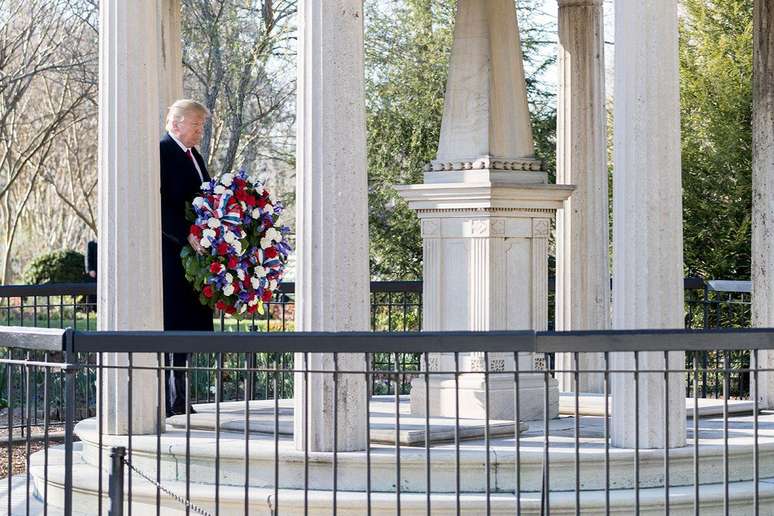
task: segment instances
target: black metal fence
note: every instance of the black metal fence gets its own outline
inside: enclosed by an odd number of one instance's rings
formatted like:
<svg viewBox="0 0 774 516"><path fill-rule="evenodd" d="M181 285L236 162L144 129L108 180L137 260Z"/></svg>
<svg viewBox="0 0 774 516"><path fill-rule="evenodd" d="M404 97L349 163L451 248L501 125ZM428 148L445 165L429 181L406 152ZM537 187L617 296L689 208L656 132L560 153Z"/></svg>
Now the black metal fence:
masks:
<svg viewBox="0 0 774 516"><path fill-rule="evenodd" d="M0 325L86 330L96 329L96 283L73 283L40 285L0 286ZM686 304L686 328L740 328L750 326L750 282L718 280L705 281L699 278L686 278L684 283ZM422 281L376 281L371 283L371 329L376 332L391 331L421 331L422 309ZM238 321L216 314L216 330L228 332L282 332L295 330L295 283L284 283L263 315L256 315L245 321ZM373 370L393 371L397 364L404 373L398 385L400 394L409 394L411 387L411 380L421 368L419 354L397 355L375 353L369 356ZM246 390L249 399L266 399L271 387L259 376L227 374L220 401L234 400ZM191 397L194 402L211 402L215 400L214 377L198 371L215 366L216 355L197 354L194 358ZM80 419L94 415L96 404L95 376L93 370L82 370L76 375L76 387L83 405L76 408L76 417ZM745 369L750 365L750 352L742 350L731 354L729 361L740 370L729 379L731 398L750 398L750 378ZM261 353L228 356L225 366L231 368L247 363L251 367L265 366L276 359L283 368L289 366L291 358L286 352L277 357ZM64 375L60 373L51 378L51 421L61 421ZM704 372L701 379L701 397L720 397L723 387L720 375ZM394 385L389 373L372 375L370 389L373 394L393 394ZM696 357L706 370L722 368L723 354L716 351L700 351ZM278 385L281 397L288 397L292 392L292 379L288 377ZM35 406L33 423L38 424L41 412ZM5 351L9 358L22 359L11 351ZM33 404L39 402L39 393L33 392ZM694 358L689 352L685 364L690 365ZM549 279L549 292L554 292L554 281ZM548 354L549 367L553 367L553 354ZM33 389L41 383L33 380ZM549 321L549 329L553 329L553 322ZM549 303L553 304L554 297L550 296ZM554 314L552 305L548 314ZM0 383L4 380L0 371Z"/></svg>
<svg viewBox="0 0 774 516"><path fill-rule="evenodd" d="M774 329L576 332L340 333L336 334L270 333L93 332L0 327L0 345L14 352L3 358L7 456L24 451L24 473L6 476L5 507L9 514L33 514L41 504L69 513L106 514L111 450L123 479L112 483L110 494L125 499L127 512L226 514L334 513L338 510L373 514L405 512L443 513L664 512L770 513L774 508L774 417L759 407L758 374L774 370L732 364L730 357L741 350L752 355L755 365L761 350L774 350ZM576 391L567 394L572 408L557 420L551 412L554 373L603 374L605 397L618 378L631 380L635 414L646 402L639 385L646 380L660 386L664 410L629 421L626 431L636 436L632 447L614 446L609 406L583 407L589 400ZM113 371L127 375L126 418L132 422L140 404L152 403L158 421L153 435L108 435L101 419L78 422L75 410L82 404L76 378L82 374L95 378ZM288 430L289 416L282 388L295 374L306 388L316 379L329 378L333 401L326 451L315 451L307 439L294 441ZM429 386L433 378L446 381L451 403L439 419L428 415L436 393L424 390L423 405L407 411L399 387L406 373L398 356L418 354L424 369L415 376ZM604 353L604 367L594 371L532 369L523 365L528 353ZM391 396L373 396L360 421L342 420L338 386L348 379L361 379L361 393L348 393L366 404L377 374L394 383ZM186 412L166 420L166 433L163 426L165 372L174 370L185 376ZM669 384L685 380L693 415L681 422L670 411ZM214 377L214 401L191 409L194 373ZM741 374L751 375L754 396L745 406L732 398L731 378ZM64 416L59 427L49 417L55 377L64 376L61 393ZM718 376L722 387L719 400L701 404L703 375ZM472 374L484 380L475 411L459 385ZM243 378L235 403L221 402L227 374ZM133 400L134 384L156 379L153 400ZM251 402L247 378L264 378L264 402ZM666 354L680 350L693 357L686 367L667 368ZM391 372L375 369L367 356L380 353L394 357ZM163 366L163 353L187 353L186 367ZM229 356L246 357L258 350L269 359L264 365L229 360ZM34 454L36 400L43 409L38 431L44 447ZM698 357L707 352L720 353L722 365L702 364ZM312 366L314 353L331 353L330 367ZM509 392L513 422L501 414L503 392ZM672 449L667 445L677 432L686 436L686 447ZM358 451L344 451L345 440L357 438L365 445ZM139 353L156 357L156 366L137 366ZM124 366L105 360L110 353L128 353ZM212 365L195 365L197 354L216 357ZM524 428L517 422L536 409L541 413ZM658 427L664 442L645 442ZM633 357L632 366L620 367L619 356ZM50 446L53 432L63 444ZM465 361L466 353L474 353L480 360ZM100 388L96 405L102 406L104 393ZM305 415L321 407L304 405ZM280 360L286 353L301 360ZM444 352L447 361L434 361Z"/></svg>

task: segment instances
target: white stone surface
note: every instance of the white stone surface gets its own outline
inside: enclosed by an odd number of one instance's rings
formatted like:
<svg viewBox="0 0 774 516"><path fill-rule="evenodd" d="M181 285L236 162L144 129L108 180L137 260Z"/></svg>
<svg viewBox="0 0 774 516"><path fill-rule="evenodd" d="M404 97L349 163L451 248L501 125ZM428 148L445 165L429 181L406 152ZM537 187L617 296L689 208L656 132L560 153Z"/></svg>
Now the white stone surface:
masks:
<svg viewBox="0 0 774 516"><path fill-rule="evenodd" d="M559 55L559 79L557 121L557 183L576 185L574 193L557 214L556 231L556 330L601 330L610 328L609 242L607 142L603 9L601 0L560 0L558 13ZM601 373L579 373L577 389L581 392L604 392L604 379ZM578 370L604 370L604 355L600 353L581 353L578 357ZM576 369L572 353L557 353L555 368L569 370ZM557 373L560 391L576 390L574 373Z"/></svg>
<svg viewBox="0 0 774 516"><path fill-rule="evenodd" d="M369 327L369 295L368 230L364 75L363 16L362 0L301 0L299 4L299 37L297 127L297 228L296 328L300 331L367 331ZM310 451L332 450L334 446L334 374L310 374L305 393L303 373L295 376L296 422L296 447L303 449L307 441ZM362 375L338 375L338 450L363 450L366 444L365 426L366 384ZM334 370L334 355L311 353L305 365L314 370ZM338 369L363 369L364 356L339 354L337 358ZM305 364L304 355L295 355L296 367Z"/></svg>
<svg viewBox="0 0 774 516"><path fill-rule="evenodd" d="M100 330L159 330L163 328L159 162L159 93L158 6L155 0L137 0L130 2L103 2L100 9L99 188L99 260L98 297ZM134 371L131 376L132 392L130 401L128 372L121 369L105 369L101 379L104 403L100 408L107 434L125 434L131 428L133 434L156 433L157 394L156 371ZM128 354L105 354L104 365L121 367L130 364ZM155 354L135 354L132 358L132 366L158 366ZM132 413L129 421L129 404Z"/></svg>
<svg viewBox="0 0 774 516"><path fill-rule="evenodd" d="M752 178L753 182L752 219L752 324L757 327L774 327L774 8L767 1L756 1L754 13L753 124L753 159ZM774 408L774 371L759 372L758 396L762 406ZM759 367L769 369L774 368L774 352L763 350L759 352Z"/></svg>
<svg viewBox="0 0 774 516"><path fill-rule="evenodd" d="M604 394L594 393L580 393L578 397L578 414L582 416L605 416L605 408L603 400ZM722 416L724 409L724 400L715 398L698 398L698 411L699 417ZM754 410L754 401L748 400L729 399L727 405L728 414L751 414ZM560 398L560 415L575 416L576 397L574 393L561 393ZM691 419L694 411L694 398L685 398L686 416ZM612 413L610 400L608 396L608 415Z"/></svg>
<svg viewBox="0 0 774 516"><path fill-rule="evenodd" d="M570 416L549 420L550 484L553 491L575 490L575 419ZM578 422L581 465L580 488L586 492L605 488L604 464L605 458L603 417L581 417ZM752 415L730 416L728 439L729 482L746 481L754 479L753 454L754 419ZM721 482L724 463L724 437L722 417L699 419L699 460L701 484ZM544 421L533 421L519 437L519 457L522 473L521 486L524 491L541 490L544 449ZM462 441L460 445L460 468L464 473L461 493L481 493L486 491L486 441L482 438ZM254 434L250 435L248 455L250 485L256 487L273 487L275 447L273 434ZM223 485L244 485L246 447L243 432L220 432L221 481ZM191 482L205 484L214 482L215 436L213 431L192 430L190 446ZM511 436L489 439L492 483L505 492L514 488L515 439ZM186 442L184 429L178 428L161 435L161 480L185 480ZM423 493L426 486L426 449L421 445L400 447L400 464L403 493ZM393 492L396 472L396 447L389 444L371 443L371 483L373 492ZM295 449L292 439L280 435L277 446L280 458L278 484L280 488L298 489L304 486L304 452ZM431 446L430 452L434 490L453 490L457 446L452 441ZM365 451L337 453L340 489L359 491L366 490L368 463ZM685 447L670 449L670 485L675 486L692 486L694 481L693 457L694 453L692 424L689 420L689 439ZM610 448L610 489L632 489L637 483L633 466L636 453L634 449ZM759 414L759 473L762 478L774 476L774 415ZM664 452L657 449L641 449L639 455L640 467L639 484L641 488L663 487ZM331 468L335 457L332 452L310 454L308 461L310 490L324 490L332 488ZM142 470L156 473L156 436L141 436L132 440L132 462ZM96 425L93 419L77 424L76 433L83 442L82 461L92 465L98 464L99 450ZM110 446L126 445L126 436L104 436L103 459L109 455Z"/></svg>
<svg viewBox="0 0 774 516"><path fill-rule="evenodd" d="M523 68L519 33L516 21L515 3L510 0L458 0L453 45L451 54L438 153L433 165L487 157L498 160L532 157L534 153Z"/></svg>
<svg viewBox="0 0 774 516"><path fill-rule="evenodd" d="M574 418L560 418L549 422L551 514L575 513ZM605 462L602 419L590 417L580 420L580 486L583 514L604 512ZM752 513L752 455L753 417L731 417L728 448L729 498L731 514ZM699 464L701 514L722 514L724 453L722 417L700 421ZM96 513L96 493L100 474L97 469L98 445L95 420L87 420L78 424L76 432L83 443L76 443L74 488L75 506L90 514ZM224 432L220 436L220 480L221 514L243 513L245 457L243 434ZM543 422L535 422L519 440L523 513L536 513L539 509L543 467ZM267 502L273 494L275 445L272 436L252 437L249 444L250 484L250 514L268 514ZM513 514L515 503L513 496L516 444L512 438L494 438L490 442L492 500L495 514ZM461 501L466 514L480 513L486 496L485 441L465 441L460 445ZM190 459L192 500L213 509L215 445L213 432L191 431ZM304 456L289 439L279 439L279 511L284 514L303 510ZM367 461L364 451L337 454L340 510L347 514L362 514L366 497ZM425 514L427 456L423 447L402 447L400 451L402 506L406 514ZM430 448L433 514L454 514L456 446L452 443ZM378 445L371 447L371 492L375 514L395 514L396 448ZM686 447L670 450L670 514L693 514L693 444L691 440ZM634 450L612 448L609 453L611 510L618 514L630 514L635 495ZM639 486L642 514L663 514L663 450L640 450ZM774 513L774 421L771 414L759 416L759 447L761 514ZM177 493L185 493L185 431L175 430L162 435L160 473L163 485ZM310 513L327 513L331 510L333 453L319 453L308 457ZM133 462L138 468L156 475L156 436L141 436L133 440ZM153 510L155 488L135 475L132 488L136 511ZM49 468L50 514L55 514L62 501L62 467ZM39 493L43 489L42 452L32 456L32 477ZM111 446L126 445L126 436L105 436L103 453L108 454ZM162 494L162 514L175 514L180 505ZM52 449L49 455L50 465L62 464L61 448ZM103 483L107 481L107 471L102 472Z"/></svg>
<svg viewBox="0 0 774 516"><path fill-rule="evenodd" d="M400 407L399 418L395 418L395 400L393 395L373 396L369 401L369 434L371 443L395 444L396 438L400 441L401 446L425 446L427 434L431 446L441 443L447 443L454 440L456 425L459 424L458 436L460 440L482 439L486 434L486 420L469 418L437 417L425 418L411 414L409 396L403 394L399 399ZM247 425L251 433L273 434L275 430L275 410L273 400L251 402L249 419L245 418L244 403L235 404L226 411L221 410L218 420L214 403L196 405L197 413L190 416L190 427L200 430L214 430L218 421L221 429L234 432L243 432ZM278 409L276 413L276 429L279 435L293 436L293 400L278 400ZM488 431L490 437L513 436L516 429L513 421L490 419ZM187 423L186 416L180 415L166 419L171 428L184 429ZM526 423L520 423L520 430L527 430Z"/></svg>
<svg viewBox="0 0 774 516"><path fill-rule="evenodd" d="M682 228L682 209L677 4L676 0L666 0L661 2L628 2L617 4L615 12L616 34L615 70L613 213L613 329L684 328ZM640 373L639 378L639 409L640 447L659 448L665 446L664 417L670 420L669 447L683 446L685 442L685 382L682 373L670 373L668 394L669 405L665 408L665 382L663 373ZM636 402L634 373L618 373L611 376L613 402L612 435L614 446L634 447L635 411ZM664 353L639 352L640 370L657 370L665 367ZM634 370L634 353L612 353L611 370ZM684 369L684 352L670 352L669 368Z"/></svg>
<svg viewBox="0 0 774 516"><path fill-rule="evenodd" d="M535 160L515 7L511 0L460 0L457 4L454 38L437 159L426 167L423 184L396 187L421 219L423 244L423 329L428 330L468 330L545 329L547 325L547 284L548 242L552 218L572 192L572 186L548 185L540 160ZM426 388L423 376L412 380L412 414L454 417L458 408L462 417L530 420L543 418L547 391L550 418L558 414L558 392L555 380L538 374L520 376L518 412L512 378L495 375L486 378L487 362L489 372L514 371L515 359L512 353L460 353L459 370L468 373L461 376L459 390L452 376L434 375ZM455 371L455 361L452 352L429 356L429 371ZM536 357L525 353L518 359L521 371L534 371Z"/></svg>
<svg viewBox="0 0 774 516"><path fill-rule="evenodd" d="M396 187L421 219L423 246L423 327L426 331L441 330L468 330L485 331L523 329L545 330L547 323L548 242L551 217L573 190L571 186L549 185L448 184L432 183ZM513 376L490 375L488 407L486 402L485 353L460 353L459 370L470 373L461 376L458 392L452 376L438 374L431 376L429 408L431 415L455 417L458 396L462 417L508 419L516 418ZM520 378L519 419L542 419L544 411L544 379L542 375L524 374ZM427 407L424 377L412 380L412 414L425 415ZM489 372L513 371L515 364L513 354L489 353ZM429 371L455 371L453 353L440 353L429 356ZM553 418L558 412L558 391L555 380L548 378L549 414ZM524 372L535 370L535 356L523 352L519 358L519 369Z"/></svg>
<svg viewBox="0 0 774 516"><path fill-rule="evenodd" d="M166 124L166 115L167 109L174 101L183 97L182 37L181 32L181 0L159 0L158 5L159 13L158 17L159 23L159 72L158 76L159 82L159 126L162 134Z"/></svg>

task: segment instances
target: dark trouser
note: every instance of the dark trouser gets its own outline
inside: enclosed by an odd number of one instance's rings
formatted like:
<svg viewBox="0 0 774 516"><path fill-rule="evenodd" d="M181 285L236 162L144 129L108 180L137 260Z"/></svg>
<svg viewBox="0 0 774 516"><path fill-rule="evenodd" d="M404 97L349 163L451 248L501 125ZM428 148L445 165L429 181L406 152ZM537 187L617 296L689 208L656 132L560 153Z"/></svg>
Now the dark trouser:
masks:
<svg viewBox="0 0 774 516"><path fill-rule="evenodd" d="M185 413L186 405L186 371L182 370L176 370L174 371L167 369L165 377L166 379L166 408L168 414L175 413L179 414ZM172 355L172 366L177 367L186 367L186 360L189 355L184 353L165 353L165 365L169 366L170 355Z"/></svg>

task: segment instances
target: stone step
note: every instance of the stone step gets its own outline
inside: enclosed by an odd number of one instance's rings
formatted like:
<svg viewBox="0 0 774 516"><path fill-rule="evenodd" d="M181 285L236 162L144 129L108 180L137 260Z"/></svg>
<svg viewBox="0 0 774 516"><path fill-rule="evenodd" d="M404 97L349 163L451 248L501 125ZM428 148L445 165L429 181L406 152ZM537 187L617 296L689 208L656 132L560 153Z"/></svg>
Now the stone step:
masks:
<svg viewBox="0 0 774 516"><path fill-rule="evenodd" d="M578 398L578 411L580 415L604 416L605 410L603 398L605 394L591 393L579 393ZM724 400L713 398L700 398L698 401L699 417L722 416L724 409ZM727 409L729 414L750 414L754 411L755 405L754 401L733 399L727 401ZM576 394L572 393L560 392L559 410L561 415L575 415ZM692 417L694 409L694 398L686 398L686 413L688 418ZM608 414L612 415L612 401L608 395Z"/></svg>
<svg viewBox="0 0 774 516"><path fill-rule="evenodd" d="M249 488L249 514L270 516L273 509L284 515L304 515L304 490L282 488L275 500L273 488ZM98 470L83 460L78 446L76 450L73 483L74 504L80 513L95 515L98 511ZM61 514L64 490L63 450L59 447L50 449L48 483L49 515ZM155 514L156 490L154 485L135 475L132 481L132 509L135 514ZM729 485L729 513L736 515L753 514L753 482L734 482ZM221 515L244 514L244 486L223 485L219 491L219 509ZM368 496L365 492L339 491L336 498L337 514L352 516L366 514ZM700 486L700 513L709 515L724 514L723 503L724 489L722 484L709 484ZM687 486L670 489L670 515L693 514L693 487ZM642 514L664 514L664 492L662 488L642 488L639 494ZM310 490L307 494L308 514L332 514L333 495L329 490ZM617 489L609 492L611 514L632 514L635 494L633 489ZM190 488L192 503L210 513L214 512L215 489L213 485L193 483ZM401 513L414 516L427 514L427 496L423 493L400 493ZM555 491L550 494L551 514L575 514L575 493L571 491ZM456 515L457 496L453 493L433 493L430 500L432 515ZM397 502L396 493L371 493L371 512L376 515L394 515ZM517 505L513 493L491 493L489 501L492 515L514 514ZM486 493L464 493L459 496L462 514L484 514L486 510ZM774 515L774 478L766 478L759 483L760 515ZM605 492L601 490L581 492L581 510L586 513L601 513L605 506ZM540 493L521 493L521 514L540 514ZM185 507L167 494L160 493L161 513L165 515L185 515ZM37 496L42 491L43 484L41 451L33 456L32 472ZM184 495L186 487L183 481L162 481L163 486L176 495ZM107 495L107 473L104 473L102 512L106 514L109 502ZM128 487L124 493L128 503Z"/></svg>
<svg viewBox="0 0 774 516"><path fill-rule="evenodd" d="M245 457L250 456L250 484L256 487L274 486L275 443L273 436L252 434L246 450L243 433L220 432L220 482L224 485L240 485L244 483ZM574 418L561 418L550 422L550 481L552 490L569 491L575 489L575 459ZM597 419L582 419L579 454L580 462L580 487L583 491L604 489L605 450ZM753 441L751 418L742 417L730 421L728 462L731 481L745 481L753 478ZM700 482L717 480L723 473L723 441L722 420L701 419L699 448ZM534 423L520 439L521 491L534 492L541 489L543 473L543 445L542 426ZM461 487L464 493L480 493L486 490L486 449L484 441L465 441L460 444ZM490 440L490 484L495 491L513 491L515 483L515 451L513 437ZM190 472L192 481L205 483L214 482L215 460L215 433L210 431L192 430L190 445ZM173 430L161 435L161 476L166 480L181 480L185 474L186 442L184 430ZM304 452L296 450L291 439L280 436L276 444L276 451L280 458L279 487L289 489L304 489ZM396 468L396 451L394 446L373 445L370 455L371 489L375 492L391 492L395 490ZM427 463L425 448L400 447L401 491L420 493L425 492ZM338 484L341 488L357 491L366 490L368 469L366 452L348 452L337 455ZM431 481L433 486L446 486L446 491L454 491L456 452L453 443L431 447ZM634 472L635 451L630 449L609 448L610 488L626 489L635 486ZM664 450L639 450L640 487L661 487L664 479ZM332 487L333 453L309 453L308 458L308 488L326 490ZM693 485L693 446L670 450L670 483L675 486ZM761 417L759 435L760 476L774 476L774 416ZM133 463L147 471L156 471L156 436L133 436ZM94 419L78 423L76 432L83 441L83 459L93 465L98 464L98 443ZM126 437L103 435L103 462L107 465L111 446L127 446Z"/></svg>

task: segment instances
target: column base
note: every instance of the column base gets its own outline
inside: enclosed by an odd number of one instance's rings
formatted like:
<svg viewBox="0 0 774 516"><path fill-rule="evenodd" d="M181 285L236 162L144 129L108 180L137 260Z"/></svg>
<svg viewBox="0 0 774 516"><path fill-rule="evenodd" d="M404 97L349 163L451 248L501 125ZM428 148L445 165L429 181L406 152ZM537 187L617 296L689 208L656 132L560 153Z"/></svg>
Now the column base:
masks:
<svg viewBox="0 0 774 516"><path fill-rule="evenodd" d="M486 389L483 374L469 373L460 375L458 392L454 378L430 378L430 417L456 417L457 391L459 402L459 417L466 418L485 419L487 415ZM546 391L543 376L539 374L524 374L519 381L519 421L543 420L545 403L544 398ZM489 419L506 420L515 420L515 406L513 377L491 376L489 382L489 391L488 414ZM425 399L426 391L424 377L412 379L411 404L411 413L415 416L425 416L427 407ZM548 384L548 415L551 419L559 416L559 394L557 382L551 377Z"/></svg>

